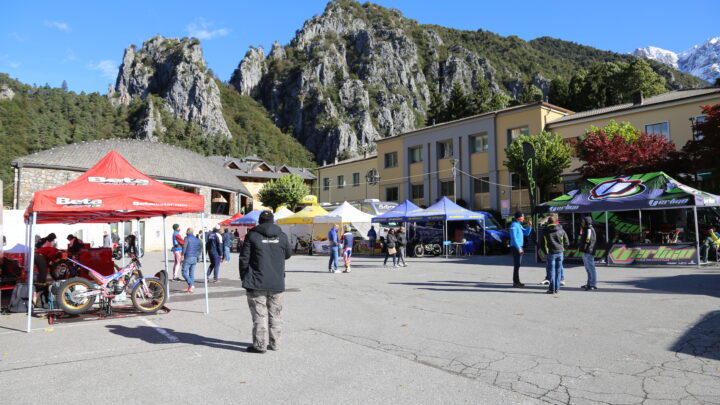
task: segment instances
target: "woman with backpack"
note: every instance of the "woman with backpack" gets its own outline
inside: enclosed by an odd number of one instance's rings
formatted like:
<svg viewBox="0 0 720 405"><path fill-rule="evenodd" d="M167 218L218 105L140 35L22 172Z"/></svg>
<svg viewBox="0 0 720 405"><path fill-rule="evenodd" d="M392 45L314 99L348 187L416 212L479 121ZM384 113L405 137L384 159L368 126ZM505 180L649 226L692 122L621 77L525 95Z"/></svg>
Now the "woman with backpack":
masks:
<svg viewBox="0 0 720 405"><path fill-rule="evenodd" d="M392 257L393 264L392 268L397 268L396 260L397 246L397 238L394 229L390 229L387 234L385 239L386 249L386 253L383 266L387 267L387 262L389 257Z"/></svg>

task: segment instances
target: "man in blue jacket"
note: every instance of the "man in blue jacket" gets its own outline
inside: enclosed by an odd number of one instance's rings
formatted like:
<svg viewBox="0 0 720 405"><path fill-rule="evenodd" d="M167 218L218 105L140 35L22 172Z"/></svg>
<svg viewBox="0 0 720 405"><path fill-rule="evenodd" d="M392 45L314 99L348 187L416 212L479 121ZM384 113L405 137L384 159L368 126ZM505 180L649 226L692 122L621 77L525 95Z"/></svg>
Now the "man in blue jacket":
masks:
<svg viewBox="0 0 720 405"><path fill-rule="evenodd" d="M523 249L524 241L524 236L529 236L532 230L532 221L529 219L527 227L523 227L524 219L523 212L516 212L513 220L510 226L510 242L513 259L513 264L514 268L513 273L513 288L522 288L526 285L520 282L519 273L519 269L521 264L524 251Z"/></svg>
<svg viewBox="0 0 720 405"><path fill-rule="evenodd" d="M212 282L218 282L220 266L224 252L222 238L220 232L220 226L216 225L212 232L207 233L206 246L207 253L210 260L210 265L207 272L208 278L212 273L213 277Z"/></svg>
<svg viewBox="0 0 720 405"><path fill-rule="evenodd" d="M328 240L330 252L330 257L328 267L329 272L339 273L338 266L338 259L339 239L338 232L339 228L339 224L334 224L328 233Z"/></svg>
<svg viewBox="0 0 720 405"><path fill-rule="evenodd" d="M186 232L186 237L182 246L182 254L183 258L182 265L182 274L188 284L187 293L192 293L194 289L194 275L195 269L201 250L201 240L195 236L192 228L188 228Z"/></svg>

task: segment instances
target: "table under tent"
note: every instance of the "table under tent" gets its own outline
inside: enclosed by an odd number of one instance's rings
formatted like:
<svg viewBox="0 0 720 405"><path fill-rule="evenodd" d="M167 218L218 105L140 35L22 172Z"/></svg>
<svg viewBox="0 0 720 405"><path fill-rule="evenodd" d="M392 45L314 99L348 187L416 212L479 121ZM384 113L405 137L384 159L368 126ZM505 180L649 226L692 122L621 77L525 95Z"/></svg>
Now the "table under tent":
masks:
<svg viewBox="0 0 720 405"><path fill-rule="evenodd" d="M27 230L26 235L27 257L28 287L30 303L33 291L34 244L36 224L63 223L67 224L84 223L110 223L130 221L159 216L163 216L163 234L165 258L165 271L168 271L167 243L165 218L170 215L185 213L201 213L201 227L204 222L204 197L179 190L150 178L133 167L117 151L111 151L101 160L78 178L62 186L42 191L35 192L25 215ZM32 305L28 305L27 324L27 332L31 332L32 320ZM205 313L209 312L208 292L205 287ZM169 299L169 286L165 285Z"/></svg>
<svg viewBox="0 0 720 405"><path fill-rule="evenodd" d="M598 248L595 260L607 260L607 264L638 265L699 265L700 240L709 227L720 223L720 197L685 185L672 178L663 172L584 180L575 190L537 206L538 213L570 214L570 220L563 221L572 228L567 234L578 235L577 225L582 217L591 216L598 230ZM572 246L565 254L570 260L581 256L576 247Z"/></svg>

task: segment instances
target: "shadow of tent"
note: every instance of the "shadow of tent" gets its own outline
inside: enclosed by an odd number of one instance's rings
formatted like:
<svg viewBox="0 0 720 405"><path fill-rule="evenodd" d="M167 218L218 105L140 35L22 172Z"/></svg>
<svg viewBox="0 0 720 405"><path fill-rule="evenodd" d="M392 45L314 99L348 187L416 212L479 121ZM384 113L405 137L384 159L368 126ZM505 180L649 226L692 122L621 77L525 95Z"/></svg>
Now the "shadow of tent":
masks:
<svg viewBox="0 0 720 405"><path fill-rule="evenodd" d="M110 332L124 337L138 339L148 343L155 344L181 343L205 346L218 349L223 349L237 351L243 351L252 344L251 343L235 342L211 338L191 333L183 332L179 332L172 329L162 328L170 335L175 337L179 340L176 342L169 341L167 337L159 333L156 329L149 326L145 326L129 327L121 325L106 325Z"/></svg>
<svg viewBox="0 0 720 405"><path fill-rule="evenodd" d="M720 297L720 272L719 271L708 272L662 277L651 277L627 281L608 282L607 284L622 285L627 285L646 290L651 290L657 293L680 294L705 295L716 297Z"/></svg>
<svg viewBox="0 0 720 405"><path fill-rule="evenodd" d="M720 360L720 324L720 310L714 311L707 314L695 325L676 341L670 348L671 351L714 360Z"/></svg>

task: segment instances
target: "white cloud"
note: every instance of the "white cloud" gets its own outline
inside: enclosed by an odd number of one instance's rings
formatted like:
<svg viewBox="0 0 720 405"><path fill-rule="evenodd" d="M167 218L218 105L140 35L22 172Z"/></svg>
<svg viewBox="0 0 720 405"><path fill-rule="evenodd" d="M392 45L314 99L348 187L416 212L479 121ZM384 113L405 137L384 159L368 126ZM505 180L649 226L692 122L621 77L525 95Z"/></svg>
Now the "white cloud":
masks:
<svg viewBox="0 0 720 405"><path fill-rule="evenodd" d="M195 37L199 39L206 40L227 35L230 33L230 30L226 28L221 28L213 29L214 23L208 21L203 18L198 18L193 22L187 25L186 29L190 36Z"/></svg>
<svg viewBox="0 0 720 405"><path fill-rule="evenodd" d="M65 61L73 61L77 58L75 53L74 50L70 49L67 49L66 52L66 56Z"/></svg>
<svg viewBox="0 0 720 405"><path fill-rule="evenodd" d="M92 62L87 66L93 70L97 70L101 72L101 76L106 78L113 79L117 78L118 70L118 65L114 62L110 60L103 60L97 63Z"/></svg>
<svg viewBox="0 0 720 405"><path fill-rule="evenodd" d="M20 67L21 67L21 63L17 62L9 62L8 64L11 68L15 68L16 69Z"/></svg>
<svg viewBox="0 0 720 405"><path fill-rule="evenodd" d="M67 23L56 21L46 21L44 22L45 26L58 29L64 31L69 31L70 29L69 25Z"/></svg>

